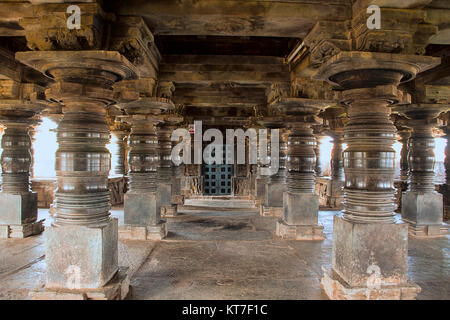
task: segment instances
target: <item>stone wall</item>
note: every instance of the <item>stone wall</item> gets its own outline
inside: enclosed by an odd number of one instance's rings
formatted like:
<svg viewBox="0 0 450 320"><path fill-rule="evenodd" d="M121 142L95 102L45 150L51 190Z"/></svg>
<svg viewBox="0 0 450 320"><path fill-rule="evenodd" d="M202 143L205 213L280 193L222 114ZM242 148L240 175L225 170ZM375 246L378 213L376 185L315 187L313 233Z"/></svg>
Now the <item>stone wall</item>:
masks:
<svg viewBox="0 0 450 320"><path fill-rule="evenodd" d="M50 206L53 202L54 198L54 192L56 188L56 178L50 179L34 178L31 183L32 191L37 192L38 198L38 208L50 208ZM127 189L127 185L126 178L122 177L109 177L109 185L111 205L114 206L123 204L124 195Z"/></svg>

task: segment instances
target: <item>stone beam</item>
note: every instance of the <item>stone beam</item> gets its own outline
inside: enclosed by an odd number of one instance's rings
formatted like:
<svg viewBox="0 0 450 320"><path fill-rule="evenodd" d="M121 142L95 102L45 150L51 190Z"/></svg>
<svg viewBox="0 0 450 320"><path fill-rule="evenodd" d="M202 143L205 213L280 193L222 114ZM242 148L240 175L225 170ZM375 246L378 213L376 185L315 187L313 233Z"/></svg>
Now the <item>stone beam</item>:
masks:
<svg viewBox="0 0 450 320"><path fill-rule="evenodd" d="M0 1L0 36L24 36L25 32L23 28L19 25L19 19L23 17L32 15L32 6L29 2L25 1L13 1L15 2L7 1Z"/></svg>
<svg viewBox="0 0 450 320"><path fill-rule="evenodd" d="M207 55L203 56L197 55L169 55L164 56L160 68L160 80L172 81L177 84L208 84L216 82L227 82L243 84L269 84L272 82L289 82L289 77L288 66L283 63L283 58L248 56L211 56Z"/></svg>
<svg viewBox="0 0 450 320"><path fill-rule="evenodd" d="M174 100L175 104L182 104L186 106L207 107L213 106L216 107L250 107L265 103L266 99L264 88L235 86L226 83L209 86L196 86L195 88L189 87L178 87L174 95Z"/></svg>
<svg viewBox="0 0 450 320"><path fill-rule="evenodd" d="M316 21L325 19L339 21L351 19L351 8L348 1L342 0L275 1L267 1L211 0L195 1L163 0L142 2L137 0L125 1L117 10L118 14L127 15L142 15L155 34L174 35L208 35L259 36L304 37L314 25Z"/></svg>

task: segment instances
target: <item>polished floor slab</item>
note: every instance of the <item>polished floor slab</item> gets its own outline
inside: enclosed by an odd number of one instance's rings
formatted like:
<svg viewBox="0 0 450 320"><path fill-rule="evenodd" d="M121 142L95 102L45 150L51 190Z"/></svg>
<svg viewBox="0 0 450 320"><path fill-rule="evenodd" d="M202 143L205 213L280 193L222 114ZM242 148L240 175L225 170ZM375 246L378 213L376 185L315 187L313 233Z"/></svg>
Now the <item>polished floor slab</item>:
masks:
<svg viewBox="0 0 450 320"><path fill-rule="evenodd" d="M322 266L329 266L331 262L332 238L332 219L335 212L321 211L319 221L324 225L325 241L285 241L277 239L275 235L275 226L276 218L264 218L255 213L235 213L231 212L207 213L195 211L168 219L169 235L164 241L119 241L119 264L131 266L132 272L132 288L130 299L326 299L319 286L322 275ZM26 299L29 291L44 284L45 270L45 256L43 235L29 238L0 240L0 299ZM450 237L439 239L409 239L408 273L411 280L422 286L422 292L418 295L418 299L450 299ZM123 211L119 208L112 211L112 215L119 218L119 223L123 224ZM48 211L39 210L40 217L48 219Z"/></svg>

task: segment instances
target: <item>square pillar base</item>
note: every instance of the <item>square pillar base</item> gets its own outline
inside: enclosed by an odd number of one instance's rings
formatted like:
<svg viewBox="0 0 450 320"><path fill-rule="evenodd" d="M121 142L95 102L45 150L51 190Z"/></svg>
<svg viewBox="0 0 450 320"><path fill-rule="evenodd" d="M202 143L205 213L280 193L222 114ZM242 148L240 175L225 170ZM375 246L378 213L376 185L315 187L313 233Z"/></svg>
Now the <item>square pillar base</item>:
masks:
<svg viewBox="0 0 450 320"><path fill-rule="evenodd" d="M311 193L301 193L285 192L283 196L283 220L289 225L300 225L313 226L318 225L319 197L317 194Z"/></svg>
<svg viewBox="0 0 450 320"><path fill-rule="evenodd" d="M417 295L422 290L419 286L413 283L407 283L403 285L384 285L380 284L371 286L350 287L334 272L322 267L323 272L323 276L320 284L321 288L330 300L415 300Z"/></svg>
<svg viewBox="0 0 450 320"><path fill-rule="evenodd" d="M173 205L169 205L163 206L161 208L161 217L164 218L173 218L177 216L178 216L177 205L175 204L171 204Z"/></svg>
<svg viewBox="0 0 450 320"><path fill-rule="evenodd" d="M420 193L411 191L407 191L402 194L402 218L412 222L417 225L440 225L443 221L443 198L442 194L436 192Z"/></svg>
<svg viewBox="0 0 450 320"><path fill-rule="evenodd" d="M160 182L160 180L157 184L157 193L158 199L160 206L170 205L172 202L172 186L171 182Z"/></svg>
<svg viewBox="0 0 450 320"><path fill-rule="evenodd" d="M42 233L44 230L43 222L46 220L44 219L36 222L26 224L18 225L0 225L0 238L24 238Z"/></svg>
<svg viewBox="0 0 450 320"><path fill-rule="evenodd" d="M53 226L46 229L45 233L47 273L46 276L46 289L64 290L68 288L75 288L79 290L90 289L97 289L102 287L106 284L114 277L118 270L118 220L112 218L106 226L100 227L72 226Z"/></svg>
<svg viewBox="0 0 450 320"><path fill-rule="evenodd" d="M334 216L333 227L333 240L332 267L334 272L350 287L367 287L368 283L376 282L387 286L406 286L407 280L408 225L400 221L393 223L356 223L345 219L343 215L339 214Z"/></svg>
<svg viewBox="0 0 450 320"><path fill-rule="evenodd" d="M122 240L162 240L168 235L167 224L165 221L161 220L159 224L153 226L149 225L148 226L126 225L119 228L119 238Z"/></svg>
<svg viewBox="0 0 450 320"><path fill-rule="evenodd" d="M33 192L29 192L20 194L11 194L0 192L0 206L1 210L0 219L0 225L20 225L31 224L37 220L37 193Z"/></svg>
<svg viewBox="0 0 450 320"><path fill-rule="evenodd" d="M260 207L260 215L264 217L275 217L282 218L283 216L283 207L269 207L262 205Z"/></svg>
<svg viewBox="0 0 450 320"><path fill-rule="evenodd" d="M287 187L286 183L281 181L277 181L275 182L268 182L266 185L266 189L265 196L266 196L264 205L268 207L282 207L283 205L283 193L286 191Z"/></svg>
<svg viewBox="0 0 450 320"><path fill-rule="evenodd" d="M445 223L438 225L418 225L413 222L406 219L402 219L408 224L408 233L410 237L419 238L439 238L446 237L448 233L449 229L449 225Z"/></svg>
<svg viewBox="0 0 450 320"><path fill-rule="evenodd" d="M140 226L153 225L157 225L160 221L161 214L160 213L160 204L157 192L127 192L124 196L124 225L135 225Z"/></svg>
<svg viewBox="0 0 450 320"><path fill-rule="evenodd" d="M323 232L323 226L317 225L288 225L285 221L279 220L276 226L276 235L286 240L316 240L320 241L325 239Z"/></svg>
<svg viewBox="0 0 450 320"><path fill-rule="evenodd" d="M123 300L128 296L130 285L129 267L121 267L116 274L105 286L96 289L76 290L70 290L64 289L58 290L46 289L31 291L28 296L33 300Z"/></svg>

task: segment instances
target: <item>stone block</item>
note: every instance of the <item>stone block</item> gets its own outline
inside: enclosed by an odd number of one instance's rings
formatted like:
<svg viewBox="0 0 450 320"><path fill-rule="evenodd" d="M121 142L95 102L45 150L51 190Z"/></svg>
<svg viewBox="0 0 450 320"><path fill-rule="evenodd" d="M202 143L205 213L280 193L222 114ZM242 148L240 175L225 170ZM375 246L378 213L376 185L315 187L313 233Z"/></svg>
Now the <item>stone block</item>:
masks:
<svg viewBox="0 0 450 320"><path fill-rule="evenodd" d="M131 192L127 192L124 197L124 223L127 225L134 225L138 226L155 225L159 222L161 218L160 211L160 207L156 191L155 192L137 193Z"/></svg>
<svg viewBox="0 0 450 320"><path fill-rule="evenodd" d="M26 224L18 225L0 225L0 238L24 238L42 233L44 231L44 227L43 222L44 224L45 219L35 222Z"/></svg>
<svg viewBox="0 0 450 320"><path fill-rule="evenodd" d="M274 207L260 206L260 215L266 217L275 217L282 218L283 216L283 207Z"/></svg>
<svg viewBox="0 0 450 320"><path fill-rule="evenodd" d="M276 181L277 182L268 182L266 185L266 192L265 196L266 196L265 206L270 207L283 207L283 194L287 189L287 187L285 183Z"/></svg>
<svg viewBox="0 0 450 320"><path fill-rule="evenodd" d="M129 292L130 284L130 271L128 267L121 267L116 274L105 286L96 289L66 290L68 289L58 290L46 289L31 291L28 296L33 300L122 300L126 298Z"/></svg>
<svg viewBox="0 0 450 320"><path fill-rule="evenodd" d="M31 192L20 194L11 194L0 192L0 206L1 210L0 219L0 225L19 225L31 223L37 221L37 195L35 192Z"/></svg>
<svg viewBox="0 0 450 320"><path fill-rule="evenodd" d="M324 240L325 238L323 231L323 226L317 225L311 225L307 226L301 225L289 225L281 220L277 222L276 229L276 234L283 239L288 240Z"/></svg>
<svg viewBox="0 0 450 320"><path fill-rule="evenodd" d="M330 300L414 300L421 289L419 286L413 283L407 283L403 285L377 285L361 287L351 287L349 286L333 272L323 267L323 276L320 284L321 288Z"/></svg>
<svg viewBox="0 0 450 320"><path fill-rule="evenodd" d="M110 219L109 223L103 227L69 226L53 226L48 228L45 232L47 273L46 280L46 289L66 289L71 287L79 289L89 289L100 288L110 281L116 273L118 269L118 219Z"/></svg>
<svg viewBox="0 0 450 320"><path fill-rule="evenodd" d="M283 220L289 225L318 225L319 196L317 194L309 193L297 193L285 192L283 196Z"/></svg>
<svg viewBox="0 0 450 320"><path fill-rule="evenodd" d="M333 242L332 265L333 271L346 283L351 287L355 287L359 286L364 287L374 279L378 281L383 285L402 285L406 284L407 268L407 253L408 225L402 222L392 223L356 223L346 220L339 214L334 217L333 232Z"/></svg>
<svg viewBox="0 0 450 320"><path fill-rule="evenodd" d="M157 188L157 194L159 201L160 206L170 205L172 202L172 187L171 183L159 182L158 181Z"/></svg>
<svg viewBox="0 0 450 320"><path fill-rule="evenodd" d="M169 205L161 206L161 217L163 218L172 217L170 218L178 216L177 205L171 204L173 205Z"/></svg>
<svg viewBox="0 0 450 320"><path fill-rule="evenodd" d="M255 187L255 195L256 199L260 200L265 201L266 197L266 191L267 177L265 176L260 176L262 177L258 177L255 181L256 186Z"/></svg>
<svg viewBox="0 0 450 320"><path fill-rule="evenodd" d="M409 191L405 191L402 196L402 218L407 221L419 226L426 225L441 225L443 221L443 198L442 194L436 192L424 193L420 193Z"/></svg>
<svg viewBox="0 0 450 320"><path fill-rule="evenodd" d="M165 238L168 233L167 224L165 221L161 220L159 224L151 226L139 226L127 225L119 227L119 238L122 240L161 240Z"/></svg>

